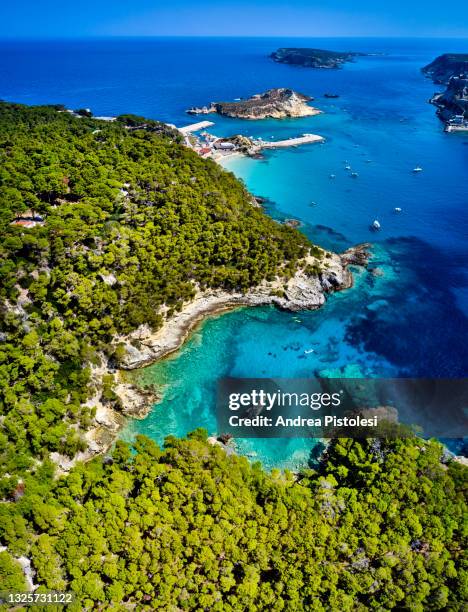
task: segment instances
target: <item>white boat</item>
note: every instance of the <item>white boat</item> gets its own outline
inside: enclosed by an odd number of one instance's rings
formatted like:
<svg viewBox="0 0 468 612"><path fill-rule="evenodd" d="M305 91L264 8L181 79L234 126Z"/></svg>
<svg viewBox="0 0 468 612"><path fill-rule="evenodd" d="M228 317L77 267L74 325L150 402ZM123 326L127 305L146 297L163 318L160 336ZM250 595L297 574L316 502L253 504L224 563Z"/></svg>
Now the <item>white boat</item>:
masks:
<svg viewBox="0 0 468 612"><path fill-rule="evenodd" d="M345 168L347 170L351 170L351 166L350 165L346 165Z"/></svg>
<svg viewBox="0 0 468 612"><path fill-rule="evenodd" d="M381 225L378 220L374 220L372 224L372 228L375 230L379 230L381 229Z"/></svg>
<svg viewBox="0 0 468 612"><path fill-rule="evenodd" d="M417 173L422 172L423 169L422 168L418 166L419 167L415 167L413 170L414 173Z"/></svg>
<svg viewBox="0 0 468 612"><path fill-rule="evenodd" d="M336 175L335 174L331 174L330 173L329 178L332 179L336 178Z"/></svg>
<svg viewBox="0 0 468 612"><path fill-rule="evenodd" d="M306 349L305 351L304 349L304 354L309 354L314 352L314 349Z"/></svg>
<svg viewBox="0 0 468 612"><path fill-rule="evenodd" d="M350 176L354 178L356 178L360 175L356 172L352 172Z"/></svg>
<svg viewBox="0 0 468 612"><path fill-rule="evenodd" d="M399 207L395 207L394 210L394 212L398 213L402 212L402 209Z"/></svg>

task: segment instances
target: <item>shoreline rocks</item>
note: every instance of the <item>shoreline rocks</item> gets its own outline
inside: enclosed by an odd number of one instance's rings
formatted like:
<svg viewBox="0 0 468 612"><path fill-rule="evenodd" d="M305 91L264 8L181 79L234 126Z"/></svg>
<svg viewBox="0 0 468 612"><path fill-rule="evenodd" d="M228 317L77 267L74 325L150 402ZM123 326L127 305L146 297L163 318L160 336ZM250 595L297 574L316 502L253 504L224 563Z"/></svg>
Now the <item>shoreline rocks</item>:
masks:
<svg viewBox="0 0 468 612"><path fill-rule="evenodd" d="M445 124L445 132L468 131L468 54L445 54L438 57L432 62L421 69L426 76L432 79L434 83L446 85L445 91L434 94L429 101L437 107L437 115Z"/></svg>
<svg viewBox="0 0 468 612"><path fill-rule="evenodd" d="M244 293L218 290L211 290L198 293L194 300L184 306L182 310L166 321L160 329L153 333L147 326L142 326L125 338L120 338L126 351L122 361L122 369L131 370L143 367L172 353L180 347L194 327L206 317L239 307L248 306L274 305L278 308L293 312L318 309L326 302L326 294L351 287L353 283L352 273L348 269L349 265L366 266L369 259L369 244L362 244L347 250L342 254L327 253L324 259L320 260L311 255L305 258L302 266L290 280L284 281L277 279L273 282L267 282ZM317 270L318 266L322 269L319 273L310 275L307 270L312 269Z"/></svg>
<svg viewBox="0 0 468 612"><path fill-rule="evenodd" d="M202 114L217 113L227 117L251 120L256 120L268 118L278 119L311 116L321 113L321 111L308 105L313 98L288 88L275 88L267 91L261 94L257 94L245 100L230 102L214 102L209 107L195 108L189 109L187 112L191 114Z"/></svg>

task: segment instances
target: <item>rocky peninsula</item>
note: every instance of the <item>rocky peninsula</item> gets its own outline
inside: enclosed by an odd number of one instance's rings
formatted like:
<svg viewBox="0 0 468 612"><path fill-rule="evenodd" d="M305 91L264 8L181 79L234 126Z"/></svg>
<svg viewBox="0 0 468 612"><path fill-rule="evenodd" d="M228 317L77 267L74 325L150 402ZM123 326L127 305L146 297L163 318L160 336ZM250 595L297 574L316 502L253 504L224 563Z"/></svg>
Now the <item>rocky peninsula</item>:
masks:
<svg viewBox="0 0 468 612"><path fill-rule="evenodd" d="M125 348L125 354L121 364L124 369L131 370L145 366L177 350L182 344L192 329L206 316L243 306L273 305L286 311L314 310L319 308L325 303L327 294L349 288L353 285L353 277L348 265L368 266L370 244L362 244L347 250L341 255L315 248L315 253L310 252L301 262L296 274L287 281L278 277L273 281L266 281L244 293L218 290L201 291L177 313L167 320L160 329L154 332L144 325L125 338L119 338Z"/></svg>
<svg viewBox="0 0 468 612"><path fill-rule="evenodd" d="M462 131L468 131L468 54L445 54L440 56L423 68L422 72L436 83L443 84L447 86L444 92L435 93L429 101L437 107L437 115L445 124L445 131L449 132Z"/></svg>
<svg viewBox="0 0 468 612"><path fill-rule="evenodd" d="M447 53L439 56L429 64L421 69L424 74L432 79L434 83L447 85L453 75L468 74L468 54L451 54Z"/></svg>
<svg viewBox="0 0 468 612"><path fill-rule="evenodd" d="M310 48L280 48L270 55L275 62L311 68L324 69L338 69L342 67L344 63L354 61L355 57L367 55L365 53L355 52L340 52Z"/></svg>
<svg viewBox="0 0 468 612"><path fill-rule="evenodd" d="M202 114L217 113L226 117L254 120L269 118L279 119L284 118L304 117L318 114L322 111L312 107L308 104L313 98L288 88L275 88L267 91L261 94L256 94L247 99L231 102L215 102L208 106L197 108L191 108L187 112L195 115Z"/></svg>

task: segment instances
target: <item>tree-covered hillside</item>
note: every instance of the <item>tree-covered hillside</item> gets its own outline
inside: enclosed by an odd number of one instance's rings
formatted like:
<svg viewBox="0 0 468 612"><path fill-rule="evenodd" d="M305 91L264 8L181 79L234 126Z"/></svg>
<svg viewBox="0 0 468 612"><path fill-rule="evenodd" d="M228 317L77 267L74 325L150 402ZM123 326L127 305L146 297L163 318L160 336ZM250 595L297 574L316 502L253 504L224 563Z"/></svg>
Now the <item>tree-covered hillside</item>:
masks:
<svg viewBox="0 0 468 612"><path fill-rule="evenodd" d="M50 453L74 455L84 446L82 435L95 415L84 403L97 391L105 403L117 405L110 380L95 389L90 381L90 368L104 356L117 364L121 355L115 338L147 323L156 329L161 323L160 307L172 313L199 288L245 289L275 275L289 276L310 244L298 232L274 222L253 205L249 194L234 176L182 146L177 132L160 123L128 115L109 123L47 107L27 107L0 102L0 591L29 589L23 569L29 567L37 591L64 590L76 594L70 610L263 611L464 610L467 604L465 467L445 459L441 444L413 438L387 442L339 440L332 443L318 468L296 475L263 469L208 443L201 429L184 440L169 438L163 450L146 438L138 438L134 449L119 441L111 455L78 465L59 479Z"/></svg>
<svg viewBox="0 0 468 612"><path fill-rule="evenodd" d="M267 475L258 464L251 466L245 458L227 456L223 449L206 443L206 432L199 430L184 440L169 438L163 451L148 438L139 437L134 454L125 443L118 443L112 457L76 467L68 476L53 483L45 465L36 479L27 478L24 495L7 512L1 507L0 536L15 555L29 554L41 590L71 590L78 598L72 609L127 609L207 611L319 611L410 610L416 612L435 610L465 611L467 600L466 563L466 503L463 492L467 469L456 463L441 463L442 445L413 438L388 442L336 440L317 470L307 470L296 478L276 471ZM22 581L19 567L10 556L0 560L0 571L11 581Z"/></svg>
<svg viewBox="0 0 468 612"><path fill-rule="evenodd" d="M291 274L308 241L300 233L274 222L253 205L250 196L236 177L181 145L179 132L157 122L125 114L116 123L74 116L59 107L30 107L0 102L0 497L8 496L17 484L17 476L30 466L34 457L43 458L53 451L72 456L84 446L80 435L94 416L82 405L92 392L89 386L89 365L96 362L98 350L112 356L116 349L112 339L145 323L155 328L161 324L160 306L165 305L170 313L194 294L194 286L245 289L279 272ZM112 391L106 388L104 401L112 401Z"/></svg>

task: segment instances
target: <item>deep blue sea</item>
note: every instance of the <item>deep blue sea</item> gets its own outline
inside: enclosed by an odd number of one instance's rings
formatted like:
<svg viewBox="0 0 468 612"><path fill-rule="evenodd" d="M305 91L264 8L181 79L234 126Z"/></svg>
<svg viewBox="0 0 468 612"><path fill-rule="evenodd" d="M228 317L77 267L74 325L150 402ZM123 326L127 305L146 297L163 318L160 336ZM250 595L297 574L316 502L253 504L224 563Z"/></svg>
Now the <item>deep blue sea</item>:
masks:
<svg viewBox="0 0 468 612"><path fill-rule="evenodd" d="M263 160L235 158L225 163L256 194L268 198L267 212L277 219L296 218L302 222L302 230L314 241L339 251L361 241L373 242L373 265L382 269L383 277L358 270L354 289L332 296L321 311L291 314L269 308L243 309L209 319L200 326L178 353L142 371L139 376L164 388L164 398L145 420L132 422L124 432L126 439L141 431L160 441L168 434L182 435L200 425L215 432L214 407L216 382L220 376L295 377L326 375L381 377L464 377L468 370L467 328L468 302L468 134L446 134L427 99L439 88L421 74L420 68L443 52L468 52L468 40L380 39L148 39L0 42L0 98L29 104L62 103L71 108L90 107L96 116L131 112L181 125L194 121L184 112L189 106L249 96L272 87L290 87L316 98L312 104L325 112L320 116L291 120L240 121L211 116L213 133L223 135L238 133L275 139L311 132L325 136L325 144L267 153ZM280 46L304 46L375 53L337 70L321 71L276 64L267 55ZM299 440L239 441L239 449L270 467L294 467L307 461L312 442ZM382 230L374 234L368 227L377 218ZM324 92L338 92L339 99L325 99ZM360 175L353 179L344 166L349 165ZM417 165L424 169L417 175L411 171Z"/></svg>

